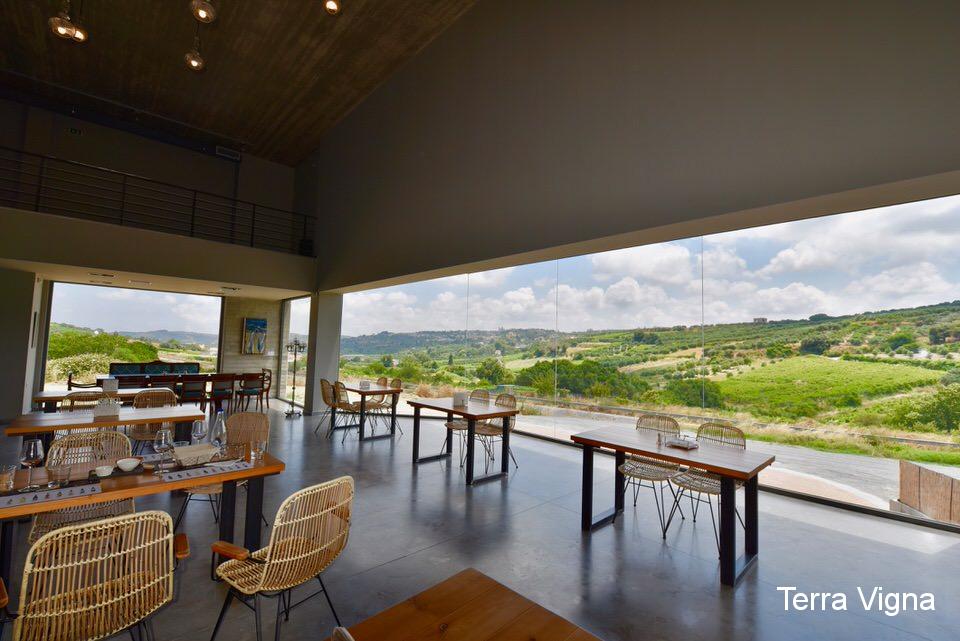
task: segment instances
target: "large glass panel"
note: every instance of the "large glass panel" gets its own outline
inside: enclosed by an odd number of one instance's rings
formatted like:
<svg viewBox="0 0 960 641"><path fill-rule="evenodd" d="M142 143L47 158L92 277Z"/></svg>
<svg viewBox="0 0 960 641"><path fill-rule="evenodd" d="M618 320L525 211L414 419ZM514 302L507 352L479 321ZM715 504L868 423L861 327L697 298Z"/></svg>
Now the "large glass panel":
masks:
<svg viewBox="0 0 960 641"><path fill-rule="evenodd" d="M469 333L471 349L470 357L464 364L472 388L486 389L493 400L498 393L514 393L521 410L515 429L553 437L555 433L552 407L555 399L554 362L557 347L556 334L556 260L522 266L470 274L470 300Z"/></svg>
<svg viewBox="0 0 960 641"><path fill-rule="evenodd" d="M82 383L95 381L98 375L108 375L110 362L148 362L156 360L171 362L198 362L201 372L216 372L221 298L217 297L65 283L55 283L53 292L44 385L46 389L65 389L68 376L72 371L74 380Z"/></svg>
<svg viewBox="0 0 960 641"><path fill-rule="evenodd" d="M957 368L960 346L960 304L956 282L960 266L955 248L960 232L960 197L951 197L714 235L705 239L706 302L709 412L732 422L749 434L748 448L775 453L778 463L761 475L761 483L873 508L890 509L960 522L960 514L950 515L949 502L960 500L959 450L954 434L960 414L960 372Z"/></svg>
<svg viewBox="0 0 960 641"><path fill-rule="evenodd" d="M309 357L308 351L310 298L303 297L285 301L283 310L284 320L284 334L281 347L280 361L283 365L279 371L280 376L277 395L282 399L302 405L304 400L304 384L306 367Z"/></svg>
<svg viewBox="0 0 960 641"><path fill-rule="evenodd" d="M639 411L649 411L686 416L692 413L685 405L689 399L700 399L701 329L701 282L699 266L700 239L690 239L600 253L559 261L558 312L557 406L556 433L560 438L604 424L616 424L631 428Z"/></svg>
<svg viewBox="0 0 960 641"><path fill-rule="evenodd" d="M344 295L341 346L340 379L354 383L364 380L375 380L381 377L401 379L405 390L398 409L403 414L412 410L403 401L414 396L450 396L455 389L465 389L473 383L473 372L469 366L479 354L467 335L468 303L471 277L463 275Z"/></svg>

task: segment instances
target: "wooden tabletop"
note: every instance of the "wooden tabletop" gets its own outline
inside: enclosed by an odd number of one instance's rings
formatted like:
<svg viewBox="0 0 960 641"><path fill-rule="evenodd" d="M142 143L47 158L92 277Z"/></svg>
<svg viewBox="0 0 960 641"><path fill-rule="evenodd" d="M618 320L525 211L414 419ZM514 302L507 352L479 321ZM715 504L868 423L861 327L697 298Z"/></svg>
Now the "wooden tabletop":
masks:
<svg viewBox="0 0 960 641"><path fill-rule="evenodd" d="M462 406L454 405L452 396L444 398L416 398L406 401L410 406L431 409L460 416L469 419L482 420L517 415L520 408L511 408L484 401L468 400L467 405Z"/></svg>
<svg viewBox="0 0 960 641"><path fill-rule="evenodd" d="M205 485L278 474L284 471L285 465L282 461L267 453L262 460L257 462L254 467L247 469L208 475L200 477L166 482L150 472L104 478L101 482L101 492L96 494L54 501L47 501L0 508L0 520L35 514L60 509L156 494ZM96 463L72 465L71 478L81 478L86 476ZM33 469L33 483L46 483L45 469L41 467ZM16 473L15 488L26 486L27 470L21 470Z"/></svg>
<svg viewBox="0 0 960 641"><path fill-rule="evenodd" d="M701 443L699 449L687 450L663 445L658 447L656 433L616 426L611 426L572 435L570 439L579 444L605 448L651 457L712 472L717 474L742 480L747 480L757 475L760 471L774 462L775 456L733 447Z"/></svg>
<svg viewBox="0 0 960 641"><path fill-rule="evenodd" d="M463 571L417 595L350 628L350 632L356 641L406 641L412 639L442 639L446 641L600 641L597 637L472 568Z"/></svg>
<svg viewBox="0 0 960 641"><path fill-rule="evenodd" d="M61 430L88 428L106 428L124 425L145 424L167 422L184 422L204 419L207 415L194 406L171 406L155 408L143 408L121 407L118 417L106 417L94 418L92 410L48 413L44 412L33 412L19 416L11 422L5 431L7 436L17 436L41 434Z"/></svg>
<svg viewBox="0 0 960 641"><path fill-rule="evenodd" d="M33 397L33 401L38 403L64 400L67 395L74 392L84 392L103 393L102 387L94 387L75 390L45 390L37 392ZM153 390L158 388L148 388L133 387L129 388L120 388L115 392L109 393L120 398L133 398L138 392Z"/></svg>
<svg viewBox="0 0 960 641"><path fill-rule="evenodd" d="M345 385L346 390L362 396L376 395L397 394L402 393L402 388L397 388L386 386L379 386L375 384L371 384L369 388L362 388L358 385Z"/></svg>

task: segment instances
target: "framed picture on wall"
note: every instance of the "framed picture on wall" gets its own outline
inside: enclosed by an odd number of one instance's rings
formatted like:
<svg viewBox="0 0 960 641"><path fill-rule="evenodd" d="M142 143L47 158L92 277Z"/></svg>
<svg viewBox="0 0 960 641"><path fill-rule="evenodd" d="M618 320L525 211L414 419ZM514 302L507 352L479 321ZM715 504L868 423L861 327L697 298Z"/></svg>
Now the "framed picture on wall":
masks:
<svg viewBox="0 0 960 641"><path fill-rule="evenodd" d="M264 354L265 350L267 331L267 320L260 318L243 318L242 354Z"/></svg>

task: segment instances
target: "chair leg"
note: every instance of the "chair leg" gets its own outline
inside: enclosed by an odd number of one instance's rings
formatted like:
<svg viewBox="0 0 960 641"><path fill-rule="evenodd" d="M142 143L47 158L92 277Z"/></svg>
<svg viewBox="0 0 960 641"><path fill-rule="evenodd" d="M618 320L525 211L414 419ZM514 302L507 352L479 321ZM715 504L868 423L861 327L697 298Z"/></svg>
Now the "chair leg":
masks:
<svg viewBox="0 0 960 641"><path fill-rule="evenodd" d="M262 628L261 623L260 600L260 594L253 594L253 606L255 618L256 636L257 641L262 641Z"/></svg>
<svg viewBox="0 0 960 641"><path fill-rule="evenodd" d="M339 618L333 605L328 592L324 584L320 575L318 575L317 578L320 584L322 590L337 624L339 626L341 626L341 622Z"/></svg>
<svg viewBox="0 0 960 641"><path fill-rule="evenodd" d="M280 637L282 619L281 615L284 609L284 592L281 592L278 596L276 617L275 626L275 633L274 640L279 641Z"/></svg>
<svg viewBox="0 0 960 641"><path fill-rule="evenodd" d="M208 502L211 508L212 513L216 524L219 524L219 517L215 496L208 496Z"/></svg>
<svg viewBox="0 0 960 641"><path fill-rule="evenodd" d="M228 589L228 591L214 628L212 634L210 641L214 641L222 624L228 609L234 597L233 589Z"/></svg>
<svg viewBox="0 0 960 641"><path fill-rule="evenodd" d="M187 506L190 500L190 496L189 494L185 496L182 506L179 511L175 520L174 527L174 533L178 530L183 517L184 517Z"/></svg>
<svg viewBox="0 0 960 641"><path fill-rule="evenodd" d="M712 499L710 495L707 495L707 500L709 508L710 508L711 520L718 552L718 557L720 553L720 544L715 515L712 506Z"/></svg>

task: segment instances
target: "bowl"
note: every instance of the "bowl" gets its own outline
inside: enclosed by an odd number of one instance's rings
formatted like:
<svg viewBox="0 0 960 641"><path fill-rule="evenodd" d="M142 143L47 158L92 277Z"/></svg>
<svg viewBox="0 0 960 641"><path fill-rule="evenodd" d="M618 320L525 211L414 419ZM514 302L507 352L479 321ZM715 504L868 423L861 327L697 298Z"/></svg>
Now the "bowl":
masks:
<svg viewBox="0 0 960 641"><path fill-rule="evenodd" d="M142 460L140 457L130 457L117 460L116 464L121 470L125 472L129 472L133 470L139 466Z"/></svg>
<svg viewBox="0 0 960 641"><path fill-rule="evenodd" d="M95 472L97 476L102 478L107 477L111 475L113 470L113 465L103 465L95 467Z"/></svg>

